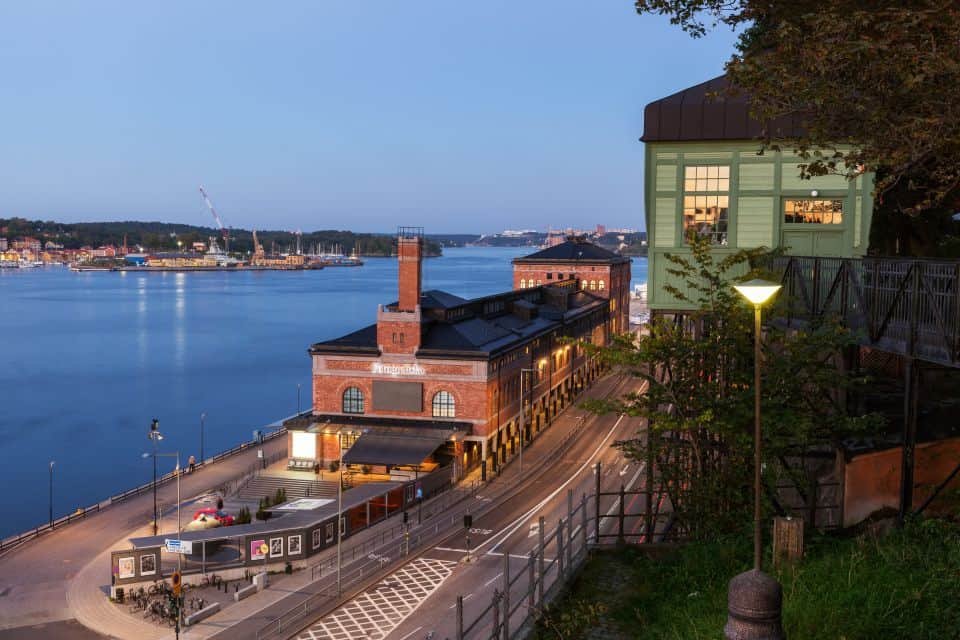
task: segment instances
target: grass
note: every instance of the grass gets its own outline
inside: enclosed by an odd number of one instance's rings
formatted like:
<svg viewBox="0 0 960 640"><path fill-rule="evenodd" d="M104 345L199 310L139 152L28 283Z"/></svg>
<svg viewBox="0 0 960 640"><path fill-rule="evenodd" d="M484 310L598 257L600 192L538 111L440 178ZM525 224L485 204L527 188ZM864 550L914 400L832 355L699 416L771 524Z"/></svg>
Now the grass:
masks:
<svg viewBox="0 0 960 640"><path fill-rule="evenodd" d="M788 640L960 639L960 525L932 519L916 521L881 538L865 536L843 538L820 536L808 541L804 559L795 566L774 572L784 590L783 625ZM634 548L596 553L549 612L534 637L539 640L583 638L721 639L726 617L728 579L751 567L751 544L748 535L713 542L692 544L654 559Z"/></svg>

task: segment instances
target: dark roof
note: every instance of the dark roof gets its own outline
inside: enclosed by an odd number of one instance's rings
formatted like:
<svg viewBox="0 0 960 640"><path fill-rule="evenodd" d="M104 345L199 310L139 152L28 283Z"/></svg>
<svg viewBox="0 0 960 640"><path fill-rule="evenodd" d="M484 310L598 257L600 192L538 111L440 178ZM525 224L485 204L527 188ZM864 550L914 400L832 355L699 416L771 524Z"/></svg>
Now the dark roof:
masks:
<svg viewBox="0 0 960 640"><path fill-rule="evenodd" d="M645 142L679 141L740 140L758 139L763 135L763 128L760 122L750 117L750 98L744 91L729 96L725 92L732 86L725 74L648 104L644 111L644 132L641 140ZM770 125L771 136L775 138L786 138L804 135L799 113L772 121ZM721 94L714 97L709 95L716 92Z"/></svg>
<svg viewBox="0 0 960 640"><path fill-rule="evenodd" d="M629 262L629 258L621 256L598 245L581 238L570 238L564 242L526 256L513 259L513 264L522 263L553 262L563 261L582 262L601 262L614 264L618 263Z"/></svg>
<svg viewBox="0 0 960 640"><path fill-rule="evenodd" d="M351 464L419 465L439 448L452 435L450 431L403 429L404 430L375 430L364 434L343 454L343 463Z"/></svg>
<svg viewBox="0 0 960 640"><path fill-rule="evenodd" d="M307 414L284 421L283 426L290 431L299 431L306 430L315 425L320 432L325 424L335 428L339 425L376 429L383 428L393 428L397 429L411 428L421 431L428 429L450 432L457 431L471 432L472 423L444 420L426 420L422 419L373 416L366 415L324 414L311 415Z"/></svg>
<svg viewBox="0 0 960 640"><path fill-rule="evenodd" d="M434 357L455 357L465 359L486 359L491 355L506 351L549 331L564 323L609 303L607 299L590 292L577 289L575 280L513 291L461 302L456 305L424 309L420 345L416 355ZM308 351L312 354L324 353L378 355L377 328L375 324L342 337L313 344ZM432 290L430 299L447 304L458 297ZM586 242L584 247L594 247L605 255L612 256L608 261L630 261ZM555 306L563 299L567 305L562 309Z"/></svg>
<svg viewBox="0 0 960 640"><path fill-rule="evenodd" d="M454 307L468 301L464 298L439 290L429 290L431 291L422 292L420 304L422 309L440 308L444 309Z"/></svg>

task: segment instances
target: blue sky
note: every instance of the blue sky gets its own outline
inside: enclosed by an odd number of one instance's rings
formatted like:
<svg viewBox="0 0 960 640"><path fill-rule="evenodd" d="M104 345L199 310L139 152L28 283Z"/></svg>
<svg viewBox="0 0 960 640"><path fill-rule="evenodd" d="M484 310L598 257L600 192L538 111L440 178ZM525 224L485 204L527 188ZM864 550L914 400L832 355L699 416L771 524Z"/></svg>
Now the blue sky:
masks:
<svg viewBox="0 0 960 640"><path fill-rule="evenodd" d="M717 75L732 49L733 35L724 30L695 41L661 18L635 15L631 0L386 1L326 0L274 3L224 1L98 2L32 0L0 3L0 215L73 221L136 219L210 224L196 187L204 184L228 226L282 229L346 228L363 231L391 231L399 224L427 226L428 232L491 232L506 228L538 228L594 225L642 227L643 193L642 110L646 103Z"/></svg>

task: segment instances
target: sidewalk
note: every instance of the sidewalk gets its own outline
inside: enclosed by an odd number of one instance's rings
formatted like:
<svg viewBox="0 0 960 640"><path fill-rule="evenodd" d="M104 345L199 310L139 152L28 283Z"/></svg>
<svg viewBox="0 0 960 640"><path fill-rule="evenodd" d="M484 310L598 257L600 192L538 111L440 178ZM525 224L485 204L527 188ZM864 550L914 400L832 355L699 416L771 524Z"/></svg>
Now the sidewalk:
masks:
<svg viewBox="0 0 960 640"><path fill-rule="evenodd" d="M0 630L71 619L75 617L72 606L82 606L76 597L71 601L67 594L73 581L82 574L99 586L110 584L109 552L150 522L153 505L152 491L139 496L29 542L0 558L0 593L7 592L0 599ZM203 494L230 481L250 467L257 459L257 447L252 447L206 467L181 477L181 494L184 499ZM157 495L160 502L170 504L176 501L176 482L158 487ZM266 457L286 449L286 438L277 438L262 445ZM102 574L85 574L87 566L102 567Z"/></svg>

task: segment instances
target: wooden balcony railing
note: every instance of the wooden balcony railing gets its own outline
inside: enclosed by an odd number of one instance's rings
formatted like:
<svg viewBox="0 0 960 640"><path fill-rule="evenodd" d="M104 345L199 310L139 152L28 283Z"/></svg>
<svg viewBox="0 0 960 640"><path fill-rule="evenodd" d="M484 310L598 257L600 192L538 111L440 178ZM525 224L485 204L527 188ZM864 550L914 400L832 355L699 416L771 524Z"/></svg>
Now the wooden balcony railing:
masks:
<svg viewBox="0 0 960 640"><path fill-rule="evenodd" d="M769 268L781 276L784 289L779 298L774 313L780 315L789 326L800 326L815 319L835 317L846 326L859 332L864 344L882 350L953 367L960 367L960 261L868 257L855 259L839 258L782 256L773 259Z"/></svg>

